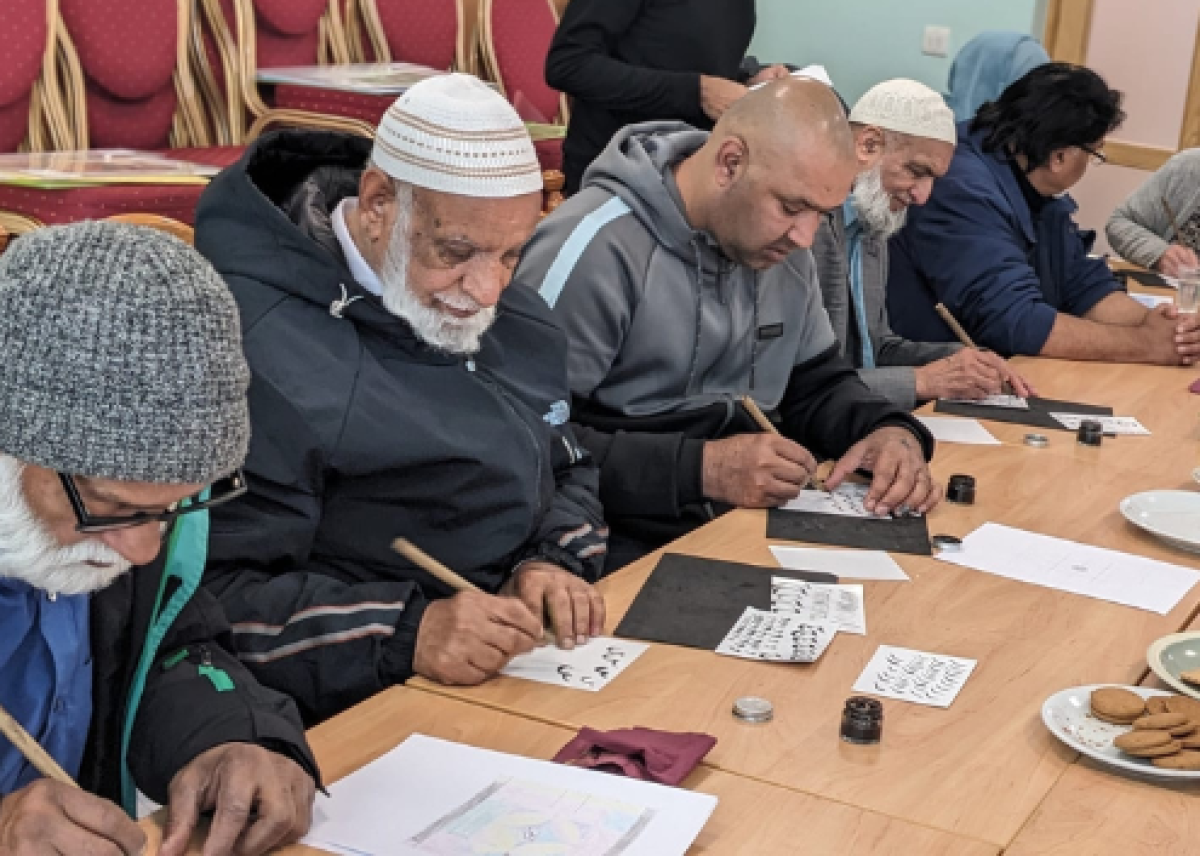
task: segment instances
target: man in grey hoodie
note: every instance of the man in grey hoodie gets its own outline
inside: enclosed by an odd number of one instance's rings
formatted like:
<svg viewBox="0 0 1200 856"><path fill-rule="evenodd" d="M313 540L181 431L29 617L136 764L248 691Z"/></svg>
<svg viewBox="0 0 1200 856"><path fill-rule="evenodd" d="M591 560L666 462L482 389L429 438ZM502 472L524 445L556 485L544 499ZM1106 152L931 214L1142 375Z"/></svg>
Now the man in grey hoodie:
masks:
<svg viewBox="0 0 1200 856"><path fill-rule="evenodd" d="M868 390L839 349L822 303L809 246L825 212L841 205L859 168L849 126L834 93L821 83L787 78L752 92L727 111L711 135L678 123L647 123L622 130L585 176L583 190L543 222L523 255L515 279L538 289L569 336L569 379L580 437L601 466L601 498L612 529L609 569L678 536L728 507L769 507L785 503L807 484L821 457L839 459L826 484L834 488L857 468L874 473L866 507L882 515L901 508L925 512L941 499L925 465L934 445L927 431L906 412ZM762 433L738 399L747 395L772 416L783 436Z"/></svg>

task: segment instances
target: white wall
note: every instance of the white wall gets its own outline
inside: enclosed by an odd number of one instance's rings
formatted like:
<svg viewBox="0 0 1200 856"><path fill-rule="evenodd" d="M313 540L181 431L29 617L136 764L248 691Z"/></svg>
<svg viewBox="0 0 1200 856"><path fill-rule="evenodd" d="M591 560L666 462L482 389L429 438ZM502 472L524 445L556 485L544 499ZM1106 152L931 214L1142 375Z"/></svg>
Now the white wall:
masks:
<svg viewBox="0 0 1200 856"><path fill-rule="evenodd" d="M983 30L1012 30L1041 36L1045 11L1045 0L757 0L758 28L750 52L764 62L819 63L827 67L841 95L851 104L876 82L897 77L910 77L944 92L950 63L961 45ZM925 25L945 26L951 28L951 40L946 58L925 56L920 52Z"/></svg>

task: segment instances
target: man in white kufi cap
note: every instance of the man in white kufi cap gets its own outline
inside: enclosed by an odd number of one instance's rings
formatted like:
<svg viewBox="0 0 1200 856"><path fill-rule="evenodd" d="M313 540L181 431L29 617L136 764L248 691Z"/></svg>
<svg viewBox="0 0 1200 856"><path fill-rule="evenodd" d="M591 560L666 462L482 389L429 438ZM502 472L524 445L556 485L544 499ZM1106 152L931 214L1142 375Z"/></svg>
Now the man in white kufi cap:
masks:
<svg viewBox="0 0 1200 856"><path fill-rule="evenodd" d="M889 237L904 225L909 205L922 205L928 200L935 180L946 173L954 154L957 137L954 116L939 94L918 81L897 78L878 84L861 97L849 114L862 171L856 179L850 199L826 216L813 245L823 300L842 350L853 363L869 387L909 410L922 401L937 398L981 398L1010 388L1024 396L1030 387L998 355L949 343L912 342L897 335L890 329L885 304Z"/></svg>
<svg viewBox="0 0 1200 856"><path fill-rule="evenodd" d="M225 276L242 310L245 349L254 376L249 397L252 427L247 496L213 517L207 584L223 600L244 661L267 683L292 695L311 724L416 674L449 684L478 683L541 642L548 627L561 647L572 647L601 632L604 603L591 585L601 571L606 545L595 466L570 433L564 338L536 293L508 283L541 213L542 179L534 147L518 114L498 93L472 76L451 73L416 84L387 110L373 141L350 135L291 130L264 137L208 188L197 216L197 246ZM481 589L456 593L390 549L403 536Z"/></svg>

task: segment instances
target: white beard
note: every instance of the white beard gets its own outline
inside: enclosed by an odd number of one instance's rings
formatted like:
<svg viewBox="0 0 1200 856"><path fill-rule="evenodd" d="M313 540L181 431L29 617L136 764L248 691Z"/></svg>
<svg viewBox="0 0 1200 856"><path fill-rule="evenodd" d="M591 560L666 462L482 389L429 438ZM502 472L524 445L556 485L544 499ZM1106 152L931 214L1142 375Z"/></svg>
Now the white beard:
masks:
<svg viewBox="0 0 1200 856"><path fill-rule="evenodd" d="M410 226L412 211L412 194L400 192L397 198L398 215L380 273L382 285L382 302L389 312L407 322L421 340L432 347L453 354L472 354L480 350L482 338L495 319L495 307L482 308L465 293L433 295L434 306L426 306L408 283L408 271L411 254ZM437 303L462 311L475 311L469 318L458 318L439 308Z"/></svg>
<svg viewBox="0 0 1200 856"><path fill-rule="evenodd" d="M881 171L878 167L867 172L861 173L856 179L852 195L857 212L869 231L878 235L885 240L900 230L906 222L907 207L895 212L891 208L892 197L884 190Z"/></svg>
<svg viewBox="0 0 1200 856"><path fill-rule="evenodd" d="M23 581L35 588L54 594L75 595L98 591L106 587L130 568L130 563L114 550L101 542L90 538L70 547L59 546L42 521L37 518L25 499L21 478L25 465L9 456L0 455L0 577ZM91 561L104 563L107 567L101 568L86 564Z"/></svg>

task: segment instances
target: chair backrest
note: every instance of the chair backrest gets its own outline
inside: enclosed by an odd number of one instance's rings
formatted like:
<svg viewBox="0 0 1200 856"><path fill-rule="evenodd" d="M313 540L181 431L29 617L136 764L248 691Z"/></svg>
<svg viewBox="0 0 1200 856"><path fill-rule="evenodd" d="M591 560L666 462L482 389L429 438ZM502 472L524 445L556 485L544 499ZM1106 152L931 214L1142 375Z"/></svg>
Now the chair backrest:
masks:
<svg viewBox="0 0 1200 856"><path fill-rule="evenodd" d="M77 130L81 145L96 148L160 149L170 145L207 144L206 132L196 111L188 71L185 39L190 21L190 0L60 0L59 14L77 63L78 79L73 74L68 85L79 87L74 100L83 102L87 128Z"/></svg>
<svg viewBox="0 0 1200 856"><path fill-rule="evenodd" d="M494 79L499 83L508 99L526 121L549 123L566 121L566 106L564 97L545 82L544 68L546 59L558 22L557 14L552 0L480 0L480 29L486 63Z"/></svg>
<svg viewBox="0 0 1200 856"><path fill-rule="evenodd" d="M4 58L0 65L0 152L16 152L27 139L27 135L34 130L32 120L37 114L36 90L49 44L50 26L50 10L47 0L8 0L0 17L0 45L3 45Z"/></svg>
<svg viewBox="0 0 1200 856"><path fill-rule="evenodd" d="M126 213L105 218L108 220L153 228L170 234L190 245L194 244L194 228L187 224L169 217L150 213Z"/></svg>
<svg viewBox="0 0 1200 856"><path fill-rule="evenodd" d="M249 0L254 12L256 60L258 68L317 64L321 54L322 20L327 11L329 0Z"/></svg>
<svg viewBox="0 0 1200 856"><path fill-rule="evenodd" d="M462 0L361 0L361 10L374 60L410 62L441 70L465 68Z"/></svg>

